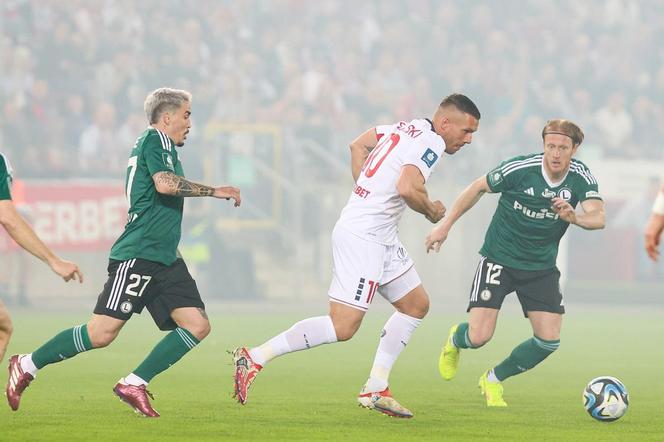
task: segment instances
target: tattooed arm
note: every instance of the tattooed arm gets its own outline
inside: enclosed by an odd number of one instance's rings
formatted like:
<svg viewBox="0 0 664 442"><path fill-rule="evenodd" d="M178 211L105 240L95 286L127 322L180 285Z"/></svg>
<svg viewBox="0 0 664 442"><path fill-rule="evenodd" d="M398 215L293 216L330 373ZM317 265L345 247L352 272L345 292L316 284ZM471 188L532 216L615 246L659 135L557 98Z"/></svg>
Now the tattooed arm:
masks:
<svg viewBox="0 0 664 442"><path fill-rule="evenodd" d="M230 186L218 187L216 188L192 182L171 172L162 172L154 173L153 178L157 192L167 195L183 197L196 197L211 196L216 198L233 199L236 207L240 205L240 189Z"/></svg>
<svg viewBox="0 0 664 442"><path fill-rule="evenodd" d="M160 193L174 196L189 197L212 196L215 188L191 182L171 172L159 172L153 175L153 180L157 190Z"/></svg>

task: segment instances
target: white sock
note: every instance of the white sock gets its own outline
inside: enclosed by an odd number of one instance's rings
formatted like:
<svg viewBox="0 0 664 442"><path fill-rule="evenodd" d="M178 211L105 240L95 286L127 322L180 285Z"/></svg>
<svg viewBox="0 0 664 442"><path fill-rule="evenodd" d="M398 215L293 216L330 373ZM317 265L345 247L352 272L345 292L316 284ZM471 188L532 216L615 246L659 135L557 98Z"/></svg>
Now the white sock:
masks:
<svg viewBox="0 0 664 442"><path fill-rule="evenodd" d="M487 376L487 380L492 383L500 383L500 381L496 376L493 369L491 369L488 374Z"/></svg>
<svg viewBox="0 0 664 442"><path fill-rule="evenodd" d="M28 354L20 357L19 361L21 368L25 373L30 373L35 379L38 369L35 365L32 360L32 354Z"/></svg>
<svg viewBox="0 0 664 442"><path fill-rule="evenodd" d="M263 366L271 360L281 355L292 352L298 351L315 347L319 345L337 342L336 332L330 316L321 316L306 319L296 323L292 327L259 346L249 350L249 354L256 363Z"/></svg>
<svg viewBox="0 0 664 442"><path fill-rule="evenodd" d="M363 390L365 392L376 392L385 390L388 386L388 378L393 365L401 352L407 344L412 334L421 322L421 319L414 318L396 311L386 323L381 333L381 337L369 378Z"/></svg>
<svg viewBox="0 0 664 442"><path fill-rule="evenodd" d="M130 374L120 381L122 383L126 385L130 385L137 386L146 385L149 383L144 380L133 373L130 373Z"/></svg>

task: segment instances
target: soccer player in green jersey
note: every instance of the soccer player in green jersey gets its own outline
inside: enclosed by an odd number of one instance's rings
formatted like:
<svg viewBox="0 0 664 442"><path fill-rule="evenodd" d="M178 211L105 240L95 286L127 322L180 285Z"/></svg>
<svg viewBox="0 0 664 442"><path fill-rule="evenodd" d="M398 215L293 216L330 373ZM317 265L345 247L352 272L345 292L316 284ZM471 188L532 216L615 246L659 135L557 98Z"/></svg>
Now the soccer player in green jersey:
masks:
<svg viewBox="0 0 664 442"><path fill-rule="evenodd" d="M73 280L83 281L83 275L77 265L71 262L63 260L54 254L39 238L30 226L18 212L12 200L11 187L13 178L12 174L13 170L7 158L0 152L0 222L12 239L23 248L44 262L48 264L50 268L67 282ZM2 361L13 330L12 322L8 311L0 299L0 359Z"/></svg>
<svg viewBox="0 0 664 442"><path fill-rule="evenodd" d="M87 323L62 331L31 354L11 356L9 374L18 380L8 384L6 392L10 408L17 410L22 393L43 367L72 357L82 352L110 345L132 313L139 313L146 307L161 330L170 331L132 372L118 381L113 390L118 397L144 416L159 417L149 402L146 386L154 377L174 364L210 333L210 325L198 289L177 249L180 238L184 197L213 197L234 200L236 207L240 205L240 190L234 187L211 187L186 181L176 148L183 146L191 125L191 93L162 87L150 93L145 100L144 107L150 125L138 138L130 153L125 186L129 206L127 223L124 231L112 247L108 267L108 279L98 299L93 315Z"/></svg>
<svg viewBox="0 0 664 442"><path fill-rule="evenodd" d="M484 244L480 251L481 257L473 282L470 296L468 321L453 326L443 348L439 363L440 375L447 380L453 379L457 371L461 349L479 348L490 340L495 330L498 314L505 296L516 291L524 313L531 323L533 336L517 346L507 358L481 376L479 386L488 406L506 406L501 381L535 367L559 347L564 302L559 285L560 273L556 266L559 242L571 223L587 230L603 229L605 222L604 204L599 193L596 179L583 163L573 158L584 137L582 130L570 120L549 120L542 131L544 149L542 153L511 158L475 181L460 194L444 221L432 230L426 240L427 251L439 250L454 223L486 193L501 193L498 205L486 234ZM579 202L583 211L574 210Z"/></svg>

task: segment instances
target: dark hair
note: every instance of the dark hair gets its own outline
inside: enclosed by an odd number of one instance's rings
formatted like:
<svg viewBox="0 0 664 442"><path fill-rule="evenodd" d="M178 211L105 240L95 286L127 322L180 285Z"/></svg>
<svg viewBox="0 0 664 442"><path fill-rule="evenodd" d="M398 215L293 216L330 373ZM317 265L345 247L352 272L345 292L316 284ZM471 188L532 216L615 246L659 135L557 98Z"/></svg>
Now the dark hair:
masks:
<svg viewBox="0 0 664 442"><path fill-rule="evenodd" d="M580 127L571 121L563 119L548 120L542 131L542 137L543 141L547 134L559 134L567 136L571 138L575 146L580 145L584 139L584 134Z"/></svg>
<svg viewBox="0 0 664 442"><path fill-rule="evenodd" d="M439 106L441 108L452 106L459 110L472 116L480 121L481 115L479 110L473 101L466 96L462 94L457 93L453 93L444 98L441 102Z"/></svg>

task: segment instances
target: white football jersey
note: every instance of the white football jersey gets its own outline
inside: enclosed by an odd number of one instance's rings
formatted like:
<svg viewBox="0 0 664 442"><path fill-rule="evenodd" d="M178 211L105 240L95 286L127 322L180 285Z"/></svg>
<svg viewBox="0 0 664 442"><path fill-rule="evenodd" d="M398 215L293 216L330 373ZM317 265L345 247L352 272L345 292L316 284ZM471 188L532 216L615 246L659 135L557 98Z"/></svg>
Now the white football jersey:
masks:
<svg viewBox="0 0 664 442"><path fill-rule="evenodd" d="M376 126L379 141L366 160L349 199L341 214L337 224L363 238L389 245L398 241L398 222L406 207L406 203L397 191L397 182L403 166L408 164L416 166L421 172L426 181L445 150L444 139L433 130L432 123L427 119L416 119L409 122L402 121L393 125Z"/></svg>

